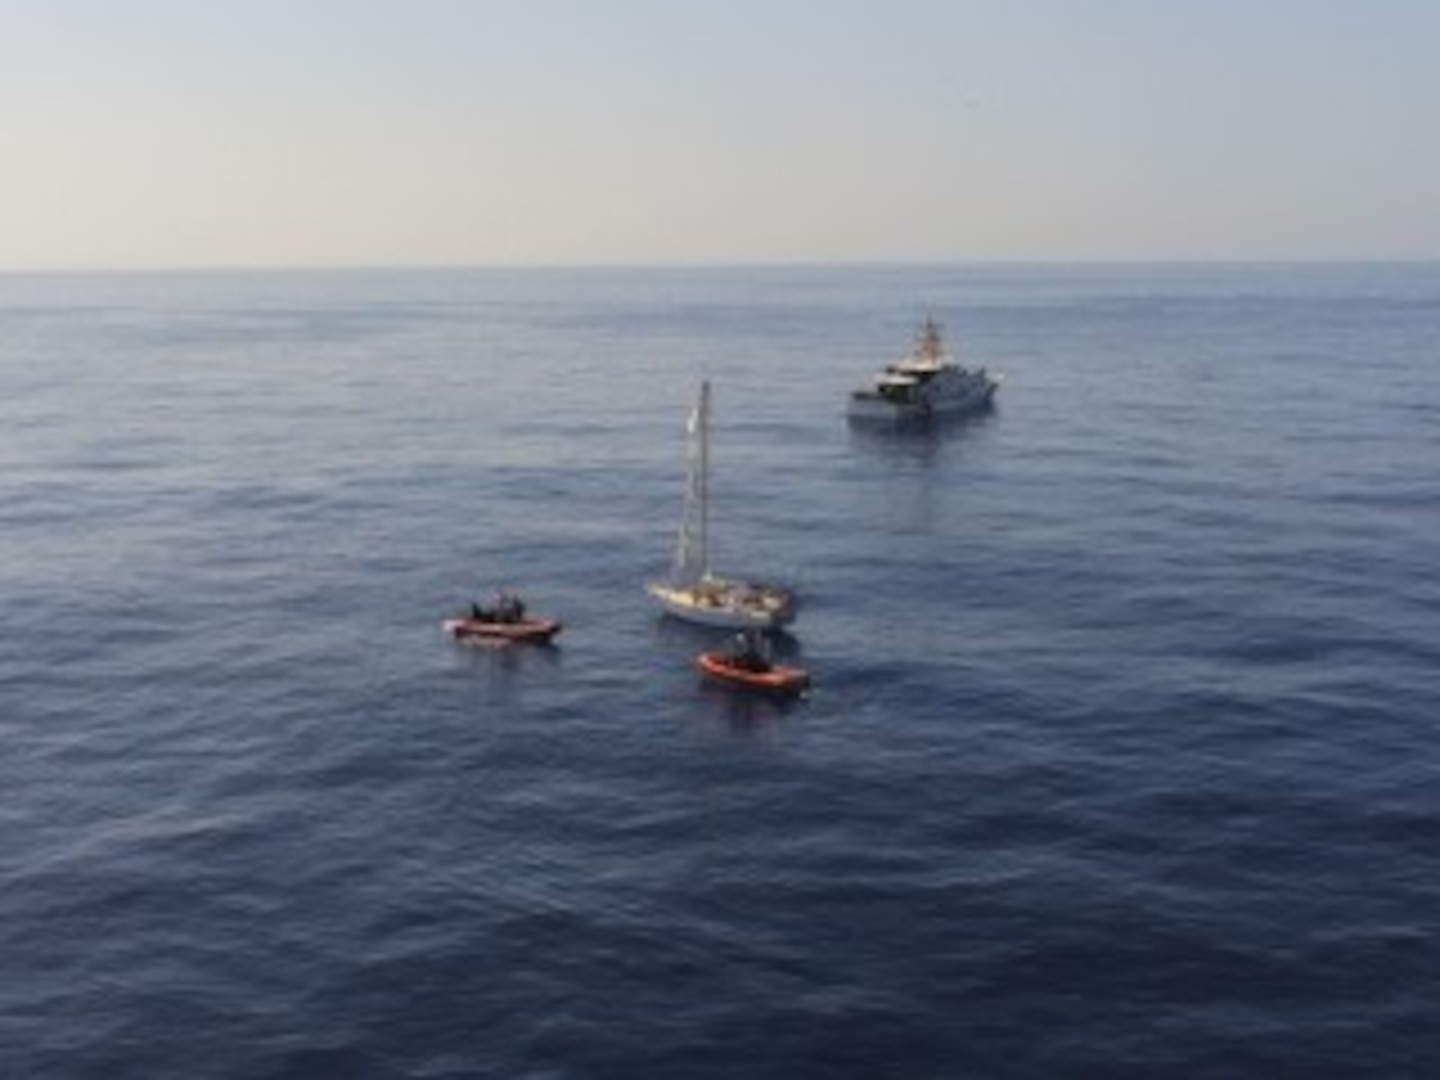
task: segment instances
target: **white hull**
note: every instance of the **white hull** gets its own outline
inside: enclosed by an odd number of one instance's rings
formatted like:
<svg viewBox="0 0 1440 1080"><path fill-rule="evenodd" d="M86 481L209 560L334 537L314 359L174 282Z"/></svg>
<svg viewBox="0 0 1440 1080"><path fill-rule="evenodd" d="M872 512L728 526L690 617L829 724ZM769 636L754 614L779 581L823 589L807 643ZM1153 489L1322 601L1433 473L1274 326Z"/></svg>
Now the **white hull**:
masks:
<svg viewBox="0 0 1440 1080"><path fill-rule="evenodd" d="M932 320L926 321L918 338L915 350L908 358L887 366L873 378L870 385L851 393L847 412L850 419L888 421L925 420L936 417L953 417L982 411L987 408L1000 384L1001 376L991 374L983 368L968 368L955 362L945 350L939 326Z"/></svg>
<svg viewBox="0 0 1440 1080"><path fill-rule="evenodd" d="M794 619L794 602L790 592L774 586L708 579L695 587L677 586L666 583L653 583L647 586L647 591L669 615L695 624L730 629L767 629L781 627Z"/></svg>
<svg viewBox="0 0 1440 1080"><path fill-rule="evenodd" d="M890 421L962 415L980 412L990 407L999 381L987 379L965 392L925 398L910 402L897 401L869 391L856 391L850 398L847 413L852 419Z"/></svg>
<svg viewBox="0 0 1440 1080"><path fill-rule="evenodd" d="M771 629L793 621L795 610L794 596L789 590L769 584L719 578L709 571L709 383L702 382L700 394L689 422L689 460L686 503L670 582L647 584L647 592L672 616L697 624L733 629Z"/></svg>

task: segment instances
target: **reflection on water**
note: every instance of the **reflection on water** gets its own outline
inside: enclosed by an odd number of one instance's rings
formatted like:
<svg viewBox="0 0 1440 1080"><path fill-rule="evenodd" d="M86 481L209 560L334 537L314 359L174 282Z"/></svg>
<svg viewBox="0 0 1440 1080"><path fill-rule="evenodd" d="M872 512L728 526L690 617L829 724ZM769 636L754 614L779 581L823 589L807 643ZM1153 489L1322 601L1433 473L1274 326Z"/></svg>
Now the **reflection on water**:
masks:
<svg viewBox="0 0 1440 1080"><path fill-rule="evenodd" d="M888 421L846 419L852 444L869 454L898 461L933 464L947 448L982 437L995 419L997 410L992 404L982 412L974 414Z"/></svg>
<svg viewBox="0 0 1440 1080"><path fill-rule="evenodd" d="M557 643L543 643L508 641L502 639L472 638L457 640L452 638L451 643L458 662L470 670L483 671L501 679L507 680L522 673L555 668L562 662L563 650Z"/></svg>
<svg viewBox="0 0 1440 1080"><path fill-rule="evenodd" d="M764 734L770 725L777 722L804 705L809 693L797 696L767 694L763 692L736 687L721 685L701 677L697 674L705 718L725 730L742 735Z"/></svg>

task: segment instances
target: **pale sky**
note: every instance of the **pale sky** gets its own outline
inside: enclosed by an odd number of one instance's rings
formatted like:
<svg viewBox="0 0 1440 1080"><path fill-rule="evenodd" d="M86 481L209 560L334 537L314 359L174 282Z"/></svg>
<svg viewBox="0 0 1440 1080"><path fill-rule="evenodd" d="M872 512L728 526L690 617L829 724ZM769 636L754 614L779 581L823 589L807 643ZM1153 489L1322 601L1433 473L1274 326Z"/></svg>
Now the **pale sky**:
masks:
<svg viewBox="0 0 1440 1080"><path fill-rule="evenodd" d="M0 269L903 262L1005 260L1440 258L1440 0L0 0Z"/></svg>

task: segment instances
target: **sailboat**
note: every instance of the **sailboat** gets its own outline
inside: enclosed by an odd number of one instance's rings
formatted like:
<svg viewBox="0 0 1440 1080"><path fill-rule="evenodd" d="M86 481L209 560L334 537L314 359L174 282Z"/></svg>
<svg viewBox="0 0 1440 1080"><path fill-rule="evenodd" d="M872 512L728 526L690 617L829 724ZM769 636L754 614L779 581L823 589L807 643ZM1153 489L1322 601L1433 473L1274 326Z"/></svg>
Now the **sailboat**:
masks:
<svg viewBox="0 0 1440 1080"><path fill-rule="evenodd" d="M689 450L686 500L674 563L669 580L647 584L647 591L671 616L705 625L736 629L752 628L765 629L783 626L795 617L795 599L791 590L775 584L721 577L711 572L709 564L709 457L710 385L702 380L699 395L688 421Z"/></svg>

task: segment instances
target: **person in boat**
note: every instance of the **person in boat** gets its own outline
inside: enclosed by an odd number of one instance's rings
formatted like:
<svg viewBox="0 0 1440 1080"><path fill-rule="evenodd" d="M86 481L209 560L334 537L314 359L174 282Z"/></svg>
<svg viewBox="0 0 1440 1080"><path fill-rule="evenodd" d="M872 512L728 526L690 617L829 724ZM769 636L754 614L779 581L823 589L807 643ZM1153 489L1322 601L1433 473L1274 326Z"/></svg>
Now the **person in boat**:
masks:
<svg viewBox="0 0 1440 1080"><path fill-rule="evenodd" d="M472 618L476 621L500 623L516 623L524 621L526 609L524 602L510 593L502 591L497 594L490 607L482 607L479 603L472 604Z"/></svg>
<svg viewBox="0 0 1440 1080"><path fill-rule="evenodd" d="M502 592L497 599L496 608L496 615L497 621L508 623L517 623L523 621L525 612L525 605L518 597L507 592Z"/></svg>
<svg viewBox="0 0 1440 1080"><path fill-rule="evenodd" d="M470 609L470 617L472 621L494 623L517 623L525 621L526 606L520 598L507 592L502 591L497 593L491 605L487 607L478 602L472 602Z"/></svg>
<svg viewBox="0 0 1440 1080"><path fill-rule="evenodd" d="M764 673L772 668L765 642L759 633L753 630L746 630L737 635L726 654L727 661L735 667L749 672Z"/></svg>
<svg viewBox="0 0 1440 1080"><path fill-rule="evenodd" d="M504 592L498 592L488 606L477 601L471 604L471 617L474 622L499 623L512 621L509 616L511 601L509 596Z"/></svg>

